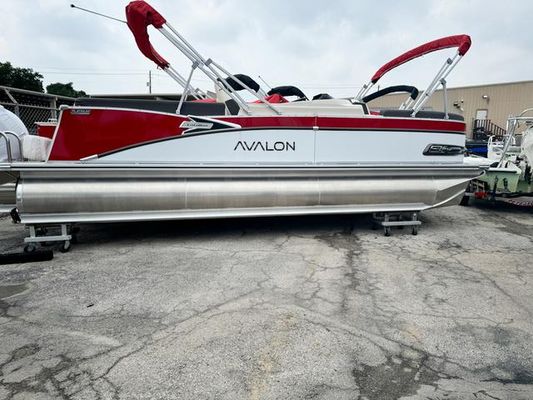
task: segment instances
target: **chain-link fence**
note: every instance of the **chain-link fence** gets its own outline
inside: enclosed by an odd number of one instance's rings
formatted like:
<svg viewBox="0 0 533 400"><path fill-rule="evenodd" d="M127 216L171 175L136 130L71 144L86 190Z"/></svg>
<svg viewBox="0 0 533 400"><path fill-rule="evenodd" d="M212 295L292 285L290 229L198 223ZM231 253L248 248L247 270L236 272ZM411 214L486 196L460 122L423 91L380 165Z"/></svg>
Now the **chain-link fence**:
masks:
<svg viewBox="0 0 533 400"><path fill-rule="evenodd" d="M62 105L73 105L75 100L74 98L53 95L8 87L4 86L0 86L0 105L17 115L23 122L31 134L36 134L36 122L44 122L56 119L58 116L58 108Z"/></svg>

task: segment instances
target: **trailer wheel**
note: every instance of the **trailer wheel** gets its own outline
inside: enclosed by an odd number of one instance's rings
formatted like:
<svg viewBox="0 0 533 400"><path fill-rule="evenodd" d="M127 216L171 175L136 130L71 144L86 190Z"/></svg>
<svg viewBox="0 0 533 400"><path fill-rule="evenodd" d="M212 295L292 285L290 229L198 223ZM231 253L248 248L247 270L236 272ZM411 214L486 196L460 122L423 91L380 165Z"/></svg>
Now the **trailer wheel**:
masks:
<svg viewBox="0 0 533 400"><path fill-rule="evenodd" d="M69 251L71 247L71 241L67 240L61 245L60 250L63 253L65 253Z"/></svg>
<svg viewBox="0 0 533 400"><path fill-rule="evenodd" d="M25 253L33 253L36 249L36 248L35 244L31 244L31 243L25 246L23 250L24 250Z"/></svg>

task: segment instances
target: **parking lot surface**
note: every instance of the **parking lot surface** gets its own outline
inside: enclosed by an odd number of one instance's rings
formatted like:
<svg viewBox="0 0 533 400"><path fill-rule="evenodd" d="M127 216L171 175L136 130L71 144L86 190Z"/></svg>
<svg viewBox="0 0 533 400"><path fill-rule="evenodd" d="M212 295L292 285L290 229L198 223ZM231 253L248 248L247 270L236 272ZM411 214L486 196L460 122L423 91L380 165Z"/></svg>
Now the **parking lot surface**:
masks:
<svg viewBox="0 0 533 400"><path fill-rule="evenodd" d="M390 238L370 229L369 216L339 216L122 224L82 226L78 243L66 254L57 252L52 262L0 265L0 399L437 399L532 399L533 391L533 214L528 211L477 206L436 209L422 214L423 225L418 236L411 236L409 230L395 230ZM0 220L0 251L20 250L25 231L5 217Z"/></svg>

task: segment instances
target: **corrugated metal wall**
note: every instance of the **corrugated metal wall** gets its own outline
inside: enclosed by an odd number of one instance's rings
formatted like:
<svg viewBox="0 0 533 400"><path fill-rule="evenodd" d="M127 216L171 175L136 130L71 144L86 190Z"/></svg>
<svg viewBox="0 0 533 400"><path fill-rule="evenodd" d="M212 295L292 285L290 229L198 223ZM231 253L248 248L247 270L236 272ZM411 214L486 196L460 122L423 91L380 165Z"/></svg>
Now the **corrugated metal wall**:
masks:
<svg viewBox="0 0 533 400"><path fill-rule="evenodd" d="M454 88L448 88L448 111L463 115L467 126L467 134L470 138L472 134L472 123L478 110L487 110L487 119L505 129L508 115L516 115L525 109L533 107L533 81L517 82ZM393 94L375 100L368 104L370 108L377 108L398 107L408 96L403 94ZM442 90L438 90L426 104L425 107L437 111L443 110L444 100Z"/></svg>

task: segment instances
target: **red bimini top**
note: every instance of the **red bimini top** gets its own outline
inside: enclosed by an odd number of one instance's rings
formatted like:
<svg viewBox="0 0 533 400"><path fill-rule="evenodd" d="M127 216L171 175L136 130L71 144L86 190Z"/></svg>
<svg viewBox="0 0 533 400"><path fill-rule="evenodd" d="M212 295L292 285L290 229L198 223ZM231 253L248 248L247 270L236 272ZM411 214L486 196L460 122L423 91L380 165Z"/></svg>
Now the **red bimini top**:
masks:
<svg viewBox="0 0 533 400"><path fill-rule="evenodd" d="M126 8L126 12L127 24L134 36L137 45L139 49L147 58L151 60L159 66L164 69L168 67L169 63L160 55L156 51L152 46L149 40L149 36L146 28L151 25L158 29L162 27L166 22L166 19L147 3L139 0L130 2Z"/></svg>
<svg viewBox="0 0 533 400"><path fill-rule="evenodd" d="M405 63L429 53L447 48L458 47L458 53L461 57L468 51L471 45L471 38L467 35L455 35L442 38L423 44L399 56L385 64L375 73L371 79L371 82L375 84L381 77L391 70Z"/></svg>

